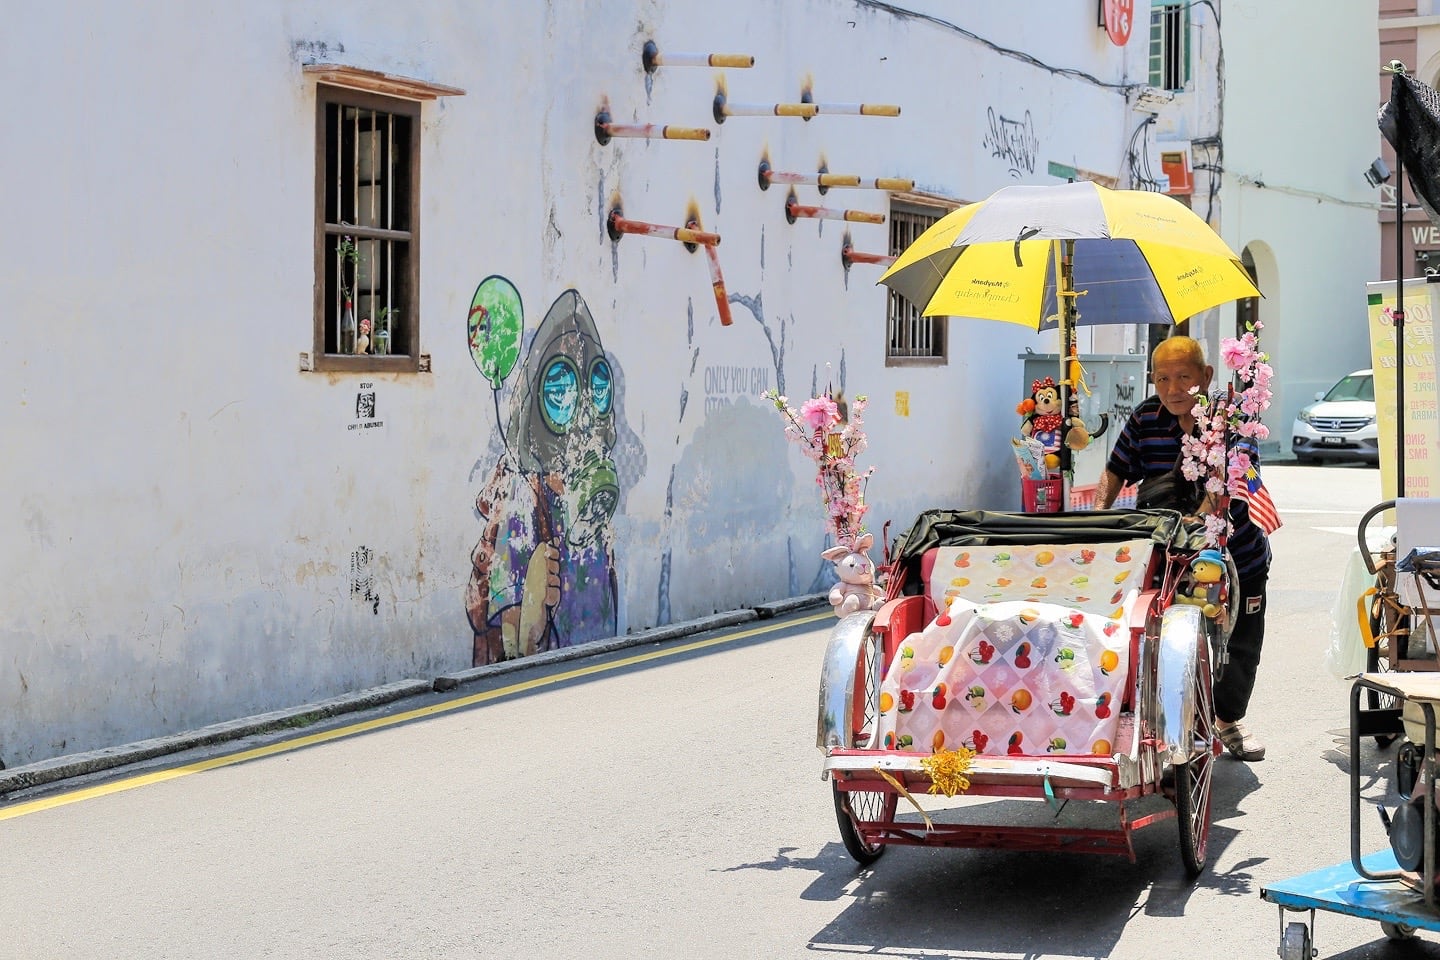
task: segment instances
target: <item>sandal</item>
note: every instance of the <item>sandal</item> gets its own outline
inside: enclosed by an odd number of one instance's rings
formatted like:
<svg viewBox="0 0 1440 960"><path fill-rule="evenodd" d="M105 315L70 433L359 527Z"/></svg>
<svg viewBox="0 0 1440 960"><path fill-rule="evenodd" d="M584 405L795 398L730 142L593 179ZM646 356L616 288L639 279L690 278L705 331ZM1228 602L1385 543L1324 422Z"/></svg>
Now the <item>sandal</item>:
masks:
<svg viewBox="0 0 1440 960"><path fill-rule="evenodd" d="M1263 760L1266 754L1266 748L1258 739L1248 732L1242 724L1238 722L1228 727L1220 728L1217 724L1216 731L1223 744L1233 756L1242 761L1251 762Z"/></svg>

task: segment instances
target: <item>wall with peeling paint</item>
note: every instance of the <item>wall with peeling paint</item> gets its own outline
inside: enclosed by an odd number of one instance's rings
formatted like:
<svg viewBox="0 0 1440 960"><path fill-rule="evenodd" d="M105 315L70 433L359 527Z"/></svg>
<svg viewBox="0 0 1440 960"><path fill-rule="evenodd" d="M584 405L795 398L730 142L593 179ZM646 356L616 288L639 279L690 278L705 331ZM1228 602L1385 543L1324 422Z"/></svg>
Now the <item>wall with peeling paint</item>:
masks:
<svg viewBox="0 0 1440 960"><path fill-rule="evenodd" d="M12 765L148 737L391 681L470 666L473 640L464 597L482 521L475 500L505 449L494 393L467 353L466 312L482 278L505 276L527 304L526 338L564 290L583 296L616 379L618 504L604 537L617 582L615 629L622 632L821 589L831 581L811 463L786 443L766 389L801 399L828 385L869 397L871 528L933 505L1019 507L1007 444L1023 384L1019 352L1054 344L1009 325L952 322L945 366L885 366L885 295L876 266L841 266L842 223L785 219L783 187L759 190L755 172L763 154L778 168L913 178L920 193L972 201L1012 182L1050 182L1049 160L1116 175L1136 117L1119 87L1145 75L1145 30L1117 49L1096 26L1094 0L1068 0L1026 20L1004 6L929 4L937 22L850 0L738 1L719 20L709 4L559 1L543 4L254 2L238 7L116 5L94 1L11 10L0 77L27 94L12 104L11 127L44 132L6 150L11 192L0 248L0 287L8 291L0 361L9 407L1 426L0 543L0 761ZM296 356L312 347L315 89L301 65L321 59L465 88L422 109L421 343L432 373L372 375L301 373ZM641 45L653 37L665 51L753 53L754 69L723 71L732 102L797 101L808 78L818 101L900 103L901 117L733 118L717 125L709 114L720 70L641 67ZM716 233L734 325L721 327L704 256L662 239L608 239L605 220L617 197L629 218L678 225L691 209ZM617 121L711 127L709 142L595 141L592 118L604 99ZM886 213L889 199L876 191L796 189L802 201ZM887 253L887 226L848 224L856 250ZM1058 75L999 47L1089 76Z"/></svg>

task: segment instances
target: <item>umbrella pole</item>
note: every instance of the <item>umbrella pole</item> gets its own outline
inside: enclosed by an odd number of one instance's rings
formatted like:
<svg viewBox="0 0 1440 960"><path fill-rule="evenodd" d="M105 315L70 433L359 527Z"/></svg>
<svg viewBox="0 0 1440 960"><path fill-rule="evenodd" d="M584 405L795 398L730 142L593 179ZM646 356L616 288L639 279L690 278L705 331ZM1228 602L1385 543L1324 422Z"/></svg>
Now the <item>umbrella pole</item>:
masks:
<svg viewBox="0 0 1440 960"><path fill-rule="evenodd" d="M1071 381L1068 370L1068 362L1074 343L1076 322L1075 297L1073 278L1074 240L1054 241L1054 258L1056 265L1056 298L1059 309L1058 329L1060 334L1059 353L1060 374L1056 381L1061 384L1061 408L1062 416L1059 455L1062 487L1061 510L1068 510L1071 480L1073 476L1073 453L1065 442L1075 386Z"/></svg>
<svg viewBox="0 0 1440 960"><path fill-rule="evenodd" d="M1406 204L1403 197L1404 187L1402 151L1397 149L1395 174L1396 192L1395 234L1396 240L1396 306L1393 317L1396 358L1396 496L1403 499L1406 495L1405 472L1405 405L1404 326L1405 320L1403 251L1404 240L1403 217Z"/></svg>

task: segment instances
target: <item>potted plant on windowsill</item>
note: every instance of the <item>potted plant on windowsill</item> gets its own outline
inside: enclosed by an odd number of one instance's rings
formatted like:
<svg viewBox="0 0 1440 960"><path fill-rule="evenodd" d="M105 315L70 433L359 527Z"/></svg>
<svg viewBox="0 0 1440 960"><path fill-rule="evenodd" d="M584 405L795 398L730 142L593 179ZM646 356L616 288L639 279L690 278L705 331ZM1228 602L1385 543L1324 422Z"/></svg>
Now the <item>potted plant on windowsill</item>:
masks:
<svg viewBox="0 0 1440 960"><path fill-rule="evenodd" d="M374 353L378 356L389 355L392 341L392 326L399 312L389 307L383 307L380 312L377 320L374 341Z"/></svg>

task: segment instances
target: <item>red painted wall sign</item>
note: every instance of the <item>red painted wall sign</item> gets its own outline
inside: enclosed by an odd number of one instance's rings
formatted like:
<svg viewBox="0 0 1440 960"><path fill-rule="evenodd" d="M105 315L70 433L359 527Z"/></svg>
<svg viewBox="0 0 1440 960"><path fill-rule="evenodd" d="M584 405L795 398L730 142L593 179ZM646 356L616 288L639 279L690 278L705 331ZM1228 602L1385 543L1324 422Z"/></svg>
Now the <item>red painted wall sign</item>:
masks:
<svg viewBox="0 0 1440 960"><path fill-rule="evenodd" d="M1104 0L1104 12L1105 26L1108 36L1115 45L1123 47L1128 41L1131 31L1133 18L1134 4L1133 0Z"/></svg>

